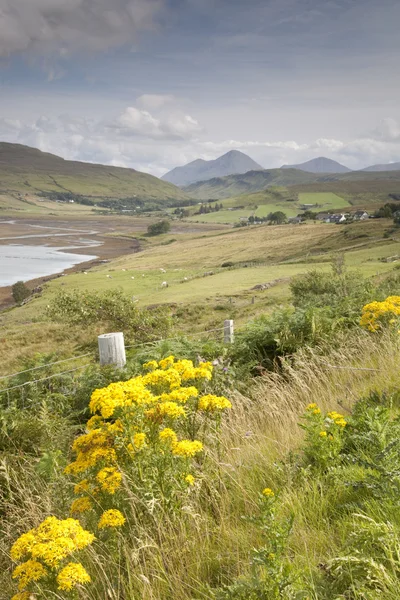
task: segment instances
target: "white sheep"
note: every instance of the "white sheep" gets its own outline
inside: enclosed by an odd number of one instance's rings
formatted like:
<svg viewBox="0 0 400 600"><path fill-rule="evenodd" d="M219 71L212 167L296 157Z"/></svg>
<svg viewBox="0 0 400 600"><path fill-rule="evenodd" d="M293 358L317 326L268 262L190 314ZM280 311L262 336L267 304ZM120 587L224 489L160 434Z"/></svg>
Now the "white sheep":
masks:
<svg viewBox="0 0 400 600"><path fill-rule="evenodd" d="M136 278L133 276L131 276L131 279L134 280Z"/></svg>
<svg viewBox="0 0 400 600"><path fill-rule="evenodd" d="M160 268L160 270L162 273L166 273L166 270L162 268Z"/></svg>
<svg viewBox="0 0 400 600"><path fill-rule="evenodd" d="M161 287L164 288L168 287L168 284L165 280L163 283L162 281Z"/></svg>

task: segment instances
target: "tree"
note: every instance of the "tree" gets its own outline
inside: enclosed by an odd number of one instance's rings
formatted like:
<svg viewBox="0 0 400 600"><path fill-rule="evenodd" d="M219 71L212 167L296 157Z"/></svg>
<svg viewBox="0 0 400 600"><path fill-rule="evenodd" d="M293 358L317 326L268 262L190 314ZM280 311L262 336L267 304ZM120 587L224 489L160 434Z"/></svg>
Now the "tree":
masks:
<svg viewBox="0 0 400 600"><path fill-rule="evenodd" d="M164 233L168 233L171 227L170 222L167 220L163 220L148 226L148 235L153 236L159 235Z"/></svg>
<svg viewBox="0 0 400 600"><path fill-rule="evenodd" d="M275 211L277 212L269 213L269 214L267 218L271 223L280 224L284 224L287 220L287 218L285 213L281 211Z"/></svg>
<svg viewBox="0 0 400 600"><path fill-rule="evenodd" d="M17 281L12 287L12 295L15 302L19 304L23 302L26 298L30 296L31 292L28 287L27 287L23 281Z"/></svg>

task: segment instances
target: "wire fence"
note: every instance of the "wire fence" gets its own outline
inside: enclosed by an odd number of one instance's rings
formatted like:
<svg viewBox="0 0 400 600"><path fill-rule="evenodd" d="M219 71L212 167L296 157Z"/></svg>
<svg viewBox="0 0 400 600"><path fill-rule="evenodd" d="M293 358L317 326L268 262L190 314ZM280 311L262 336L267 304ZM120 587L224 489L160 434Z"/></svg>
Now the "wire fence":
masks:
<svg viewBox="0 0 400 600"><path fill-rule="evenodd" d="M166 338L160 338L137 344L134 344L125 346L125 350L136 349L154 346L154 344L201 337L204 338L208 335L224 332L224 341L226 341L226 326L203 331ZM23 389L29 386L35 385L79 371L93 365L93 362L87 362L77 367L48 375L48 376L30 380L0 389L0 395L11 392L17 389ZM41 370L50 368L73 361L81 360L89 357L96 358L96 353L95 351L68 358L46 363L7 375L0 376L0 381L10 380L16 377ZM365 367L355 367L347 365L333 365L326 361L320 358L320 364L331 369L371 372L380 372L380 369ZM236 331L234 335L240 337L247 333L244 331ZM231 337L229 341L233 341L233 320L226 323L232 323Z"/></svg>
<svg viewBox="0 0 400 600"><path fill-rule="evenodd" d="M166 338L160 338L138 344L134 344L125 346L125 350L134 349L149 347L157 343L181 340L184 338L189 339L193 338L204 337L210 334L225 331L225 327L219 327L199 332ZM46 363L7 375L0 376L0 381L9 380L16 377L37 371L53 367L59 365L89 357L96 358L96 352L91 352L69 358ZM88 363L75 367L75 368L51 374L45 377L30 380L0 389L0 394L8 393L17 389L21 389L33 385L40 383L72 373L90 366L94 363Z"/></svg>

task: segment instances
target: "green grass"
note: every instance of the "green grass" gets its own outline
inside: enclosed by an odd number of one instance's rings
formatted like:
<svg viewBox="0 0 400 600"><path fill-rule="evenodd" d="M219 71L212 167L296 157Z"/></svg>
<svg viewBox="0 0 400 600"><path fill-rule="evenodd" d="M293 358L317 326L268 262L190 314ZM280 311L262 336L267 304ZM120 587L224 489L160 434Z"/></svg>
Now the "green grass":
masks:
<svg viewBox="0 0 400 600"><path fill-rule="evenodd" d="M311 210L319 212L326 211L330 211L338 209L347 208L351 206L349 202L343 198L334 193L327 192L323 193L311 192L299 193L299 204L311 204L316 205L316 208L311 208Z"/></svg>

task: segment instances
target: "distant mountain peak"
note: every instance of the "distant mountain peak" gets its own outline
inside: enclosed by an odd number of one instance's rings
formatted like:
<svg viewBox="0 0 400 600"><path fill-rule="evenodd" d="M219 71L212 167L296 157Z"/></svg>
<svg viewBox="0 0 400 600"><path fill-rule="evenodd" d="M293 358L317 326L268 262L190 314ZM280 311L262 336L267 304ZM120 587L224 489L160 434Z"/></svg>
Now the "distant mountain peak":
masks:
<svg viewBox="0 0 400 600"><path fill-rule="evenodd" d="M283 165L281 169L286 169L290 168L297 169L308 172L313 173L343 173L352 171L347 167L331 159L324 157L317 157L306 162L298 164L290 165Z"/></svg>
<svg viewBox="0 0 400 600"><path fill-rule="evenodd" d="M376 172L391 171L396 171L400 170L400 162L394 162L390 163L382 164L377 164L369 166L361 170L364 171Z"/></svg>
<svg viewBox="0 0 400 600"><path fill-rule="evenodd" d="M177 167L164 175L162 179L178 186L184 186L201 181L205 181L216 177L220 177L237 174L242 174L252 170L264 170L261 166L248 156L239 150L231 150L214 160L207 161L202 159L197 159L181 167Z"/></svg>

